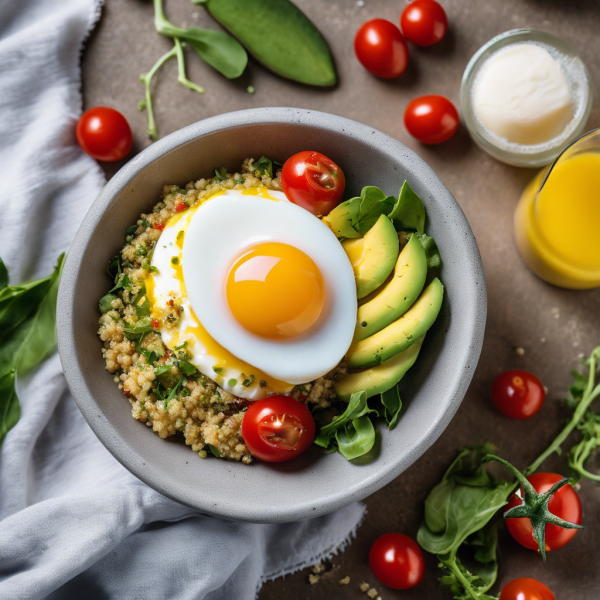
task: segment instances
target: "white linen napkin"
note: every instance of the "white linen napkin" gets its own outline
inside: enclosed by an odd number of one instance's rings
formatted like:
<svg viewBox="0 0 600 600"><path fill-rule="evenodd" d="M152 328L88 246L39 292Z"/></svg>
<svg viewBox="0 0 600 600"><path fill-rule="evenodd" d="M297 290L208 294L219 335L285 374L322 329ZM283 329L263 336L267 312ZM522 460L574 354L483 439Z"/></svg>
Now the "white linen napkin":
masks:
<svg viewBox="0 0 600 600"><path fill-rule="evenodd" d="M158 494L131 475L101 445L82 418L66 386L57 354L17 382L22 418L8 434L0 450L0 599L12 600L46 598L68 599L194 599L253 600L263 581L290 573L330 556L349 542L364 513L364 506L355 504L328 516L297 523L277 525L259 525L225 521L200 514ZM50 273L59 254L67 249L81 220L106 180L95 161L82 152L75 141L74 126L81 112L79 63L82 44L99 17L103 0L13 0L0 2L0 255L8 266L12 284Z"/></svg>

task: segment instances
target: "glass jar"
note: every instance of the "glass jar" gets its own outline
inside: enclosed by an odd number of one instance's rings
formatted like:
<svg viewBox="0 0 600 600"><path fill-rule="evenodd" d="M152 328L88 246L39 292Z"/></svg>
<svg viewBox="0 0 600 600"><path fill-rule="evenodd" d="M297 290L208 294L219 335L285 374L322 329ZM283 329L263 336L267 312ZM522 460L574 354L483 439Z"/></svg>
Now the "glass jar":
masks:
<svg viewBox="0 0 600 600"><path fill-rule="evenodd" d="M593 97L593 89L588 71L576 49L562 39L547 33L530 29L516 29L498 35L485 44L476 52L467 65L462 79L460 96L463 120L473 140L484 150L495 158L510 165L524 167L538 167L546 165L557 157L566 144L577 138L585 128L591 109ZM543 144L529 145L513 143L494 134L481 123L474 111L472 100L473 87L480 69L489 57L501 49L515 43L532 42L547 50L554 59L558 61L570 84L574 105L573 117L563 132L555 138Z"/></svg>

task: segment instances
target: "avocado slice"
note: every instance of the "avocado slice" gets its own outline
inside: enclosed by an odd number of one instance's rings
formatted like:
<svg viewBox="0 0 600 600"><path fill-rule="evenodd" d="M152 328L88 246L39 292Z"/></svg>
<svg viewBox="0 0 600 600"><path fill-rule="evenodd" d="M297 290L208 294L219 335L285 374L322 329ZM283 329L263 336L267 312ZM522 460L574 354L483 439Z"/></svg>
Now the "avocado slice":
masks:
<svg viewBox="0 0 600 600"><path fill-rule="evenodd" d="M357 323L353 342L362 340L374 334L388 326L406 312L420 294L425 283L427 272L427 260L422 244L416 235L411 235L410 239L399 255L392 278L373 299L360 306L357 313Z"/></svg>
<svg viewBox="0 0 600 600"><path fill-rule="evenodd" d="M399 239L394 226L387 216L381 215L375 224L366 234L364 238L348 239L341 243L353 267L357 289L357 298L360 299L366 296L381 285L392 271L397 260L399 252Z"/></svg>
<svg viewBox="0 0 600 600"><path fill-rule="evenodd" d="M424 335L404 351L397 354L389 360L370 369L350 374L339 380L334 382L334 389L341 400L348 402L352 394L356 392L365 391L368 398L384 392L396 385L416 360L423 342Z"/></svg>
<svg viewBox="0 0 600 600"><path fill-rule="evenodd" d="M353 223L358 220L361 199L357 197L346 201L340 204L327 215L323 218L323 222L333 231L338 238L360 238L361 234L354 228Z"/></svg>
<svg viewBox="0 0 600 600"><path fill-rule="evenodd" d="M418 339L422 337L435 321L439 313L443 298L443 287L439 279L435 278L427 287L413 306L397 320L387 327L370 337L351 345L346 355L346 359L352 368L363 368L372 366L382 363L411 346Z"/></svg>

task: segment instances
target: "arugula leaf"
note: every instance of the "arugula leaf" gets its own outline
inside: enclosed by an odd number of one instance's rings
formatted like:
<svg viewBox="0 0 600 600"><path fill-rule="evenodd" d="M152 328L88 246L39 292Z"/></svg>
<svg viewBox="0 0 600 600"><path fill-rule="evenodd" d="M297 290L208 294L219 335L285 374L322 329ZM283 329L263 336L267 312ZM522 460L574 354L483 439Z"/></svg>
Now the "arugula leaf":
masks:
<svg viewBox="0 0 600 600"><path fill-rule="evenodd" d="M444 573L440 580L441 585L448 587L455 600L497 600L497 598L486 593L492 586L497 576L497 563L486 565L482 565L475 574L466 569L458 557L452 555L437 557L441 560L438 565Z"/></svg>
<svg viewBox="0 0 600 600"><path fill-rule="evenodd" d="M0 257L0 291L8 286L8 272L6 267L4 263Z"/></svg>
<svg viewBox="0 0 600 600"><path fill-rule="evenodd" d="M117 296L109 293L102 297L99 301L99 311L103 314L112 310L112 302L118 298Z"/></svg>
<svg viewBox="0 0 600 600"><path fill-rule="evenodd" d="M416 230L421 236L424 232L425 221L426 215L424 206L420 198L410 187L406 180L401 187L398 199L390 213L386 213L394 223L397 230Z"/></svg>
<svg viewBox="0 0 600 600"><path fill-rule="evenodd" d="M137 293L133 297L131 300L131 303L134 307L136 311L138 318L146 317L150 315L150 304L148 298L146 294L146 288L144 283Z"/></svg>
<svg viewBox="0 0 600 600"><path fill-rule="evenodd" d="M227 175L227 171L226 167L222 167L220 168L216 168L214 169L215 175L219 181L223 181L226 177Z"/></svg>
<svg viewBox="0 0 600 600"><path fill-rule="evenodd" d="M221 452L214 446L210 444L207 444L208 447L212 454L216 457L221 457Z"/></svg>
<svg viewBox="0 0 600 600"><path fill-rule="evenodd" d="M269 177L273 177L273 164L271 160L264 156L263 155L260 159L252 164L252 170L256 171L260 174L264 175L268 175Z"/></svg>
<svg viewBox="0 0 600 600"><path fill-rule="evenodd" d="M590 410L588 410L582 422L577 425L578 430L582 433L582 437L581 441L573 446L570 451L568 457L568 463L570 468L580 477L584 477L593 481L600 482L600 474L596 474L589 471L585 468L585 463L593 451L600 446L600 414Z"/></svg>
<svg viewBox="0 0 600 600"><path fill-rule="evenodd" d="M396 385L381 394L381 402L384 408L384 416L388 424L390 430L394 428L397 424L402 406L402 402L399 393L398 385Z"/></svg>
<svg viewBox="0 0 600 600"><path fill-rule="evenodd" d="M336 430L335 437L337 441L339 452L348 460L352 460L368 453L373 447L375 443L376 435L374 427L368 415L364 415L345 424L343 428Z"/></svg>
<svg viewBox="0 0 600 600"><path fill-rule="evenodd" d="M17 423L20 417L20 408L15 386L15 368L0 376L0 445L8 432Z"/></svg>

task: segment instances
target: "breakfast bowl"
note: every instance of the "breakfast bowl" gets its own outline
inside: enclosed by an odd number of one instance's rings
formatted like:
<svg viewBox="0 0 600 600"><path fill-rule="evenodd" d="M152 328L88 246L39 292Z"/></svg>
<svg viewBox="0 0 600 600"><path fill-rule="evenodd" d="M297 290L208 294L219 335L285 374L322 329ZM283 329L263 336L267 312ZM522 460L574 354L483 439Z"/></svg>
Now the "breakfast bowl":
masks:
<svg viewBox="0 0 600 600"><path fill-rule="evenodd" d="M228 113L193 124L158 141L131 160L107 184L86 215L67 255L59 289L57 321L59 351L66 379L83 416L103 444L133 474L160 493L209 515L252 522L284 522L319 516L366 497L393 480L418 459L441 434L462 402L480 355L486 316L485 280L478 248L469 224L452 195L429 166L405 146L371 127L333 115L293 108L265 108ZM163 440L131 417L132 407L107 371L98 336L98 300L107 290L106 266L123 245L123 231L159 200L164 184L184 185L189 181L213 176L216 166L234 171L248 157L267 156L282 163L293 154L312 148L332 158L346 175L345 199L359 194L363 187L376 184L387 194L395 194L406 179L422 200L428 215L427 233L435 238L443 261L444 300L438 317L423 344L418 361L401 381L402 413L395 429L383 432L385 423L376 423L378 442L366 458L348 461L339 453L327 454L315 446L289 462L271 463L256 461L249 465L230 461L200 458L175 437Z"/></svg>

